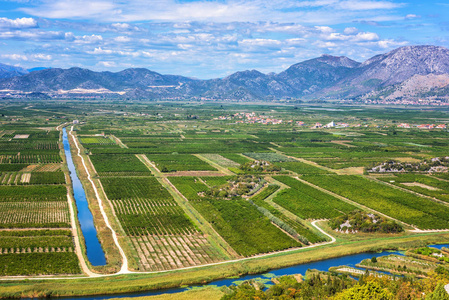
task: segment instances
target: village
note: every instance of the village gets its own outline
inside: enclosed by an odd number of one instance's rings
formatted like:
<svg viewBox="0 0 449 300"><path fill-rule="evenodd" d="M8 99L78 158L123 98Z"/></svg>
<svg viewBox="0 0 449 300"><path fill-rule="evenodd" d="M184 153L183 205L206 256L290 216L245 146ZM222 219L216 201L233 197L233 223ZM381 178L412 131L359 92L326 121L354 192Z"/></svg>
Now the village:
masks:
<svg viewBox="0 0 449 300"><path fill-rule="evenodd" d="M352 127L356 128L363 127L374 127L378 128L381 126L374 124L350 124L342 122L336 122L332 121L326 124L322 124L318 122L311 124L307 124L302 121L287 120L287 121L270 116L262 115L258 115L254 112L249 113L247 112L240 112L230 115L224 115L217 117L213 118L213 120L229 120L227 121L235 120L235 124L262 124L269 125L290 124L294 124L298 126L304 127L308 127L311 129L334 128L345 128ZM444 124L416 124L402 123L396 126L399 128L408 128L429 129L446 129L448 125ZM388 128L389 126L385 125L382 127Z"/></svg>

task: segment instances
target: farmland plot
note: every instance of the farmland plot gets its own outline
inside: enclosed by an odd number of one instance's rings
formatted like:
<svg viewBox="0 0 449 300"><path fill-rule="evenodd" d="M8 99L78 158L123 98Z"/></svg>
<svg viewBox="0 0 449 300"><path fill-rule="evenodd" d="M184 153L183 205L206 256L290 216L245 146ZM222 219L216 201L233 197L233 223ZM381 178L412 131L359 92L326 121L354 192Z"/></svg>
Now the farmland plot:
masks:
<svg viewBox="0 0 449 300"><path fill-rule="evenodd" d="M131 241L140 259L140 267L144 270L166 270L220 261L220 255L188 217L168 192L159 183L154 177L136 178L116 177L101 178L104 189L125 232Z"/></svg>
<svg viewBox="0 0 449 300"><path fill-rule="evenodd" d="M288 217L265 201L263 201L276 192L280 187L276 185L269 185L263 190L255 196L251 197L251 201L256 205L265 209L269 211L273 216L278 218L287 224L292 228L300 235L307 239L310 243L314 243L321 242L325 240L314 233L307 228L297 220L294 220Z"/></svg>
<svg viewBox="0 0 449 300"><path fill-rule="evenodd" d="M297 161L291 161L287 162L282 162L275 164L283 168L294 172L298 174L330 174L330 172L321 168L312 165Z"/></svg>
<svg viewBox="0 0 449 300"><path fill-rule="evenodd" d="M62 159L59 153L59 132L53 131L31 131L27 133L3 131L3 138L0 144L0 271L0 276L68 274L81 274L77 256L74 251L73 237L70 230L70 220L64 172L60 171Z"/></svg>
<svg viewBox="0 0 449 300"><path fill-rule="evenodd" d="M97 172L101 176L151 176L151 174L147 167L134 155L130 154L121 154L119 155L89 155L90 159L94 166Z"/></svg>
<svg viewBox="0 0 449 300"><path fill-rule="evenodd" d="M322 176L307 175L303 177L305 180L359 203L406 223L416 226L421 229L444 229L449 228L449 207L415 195L375 182L369 180L363 177L347 175L335 176L330 175Z"/></svg>
<svg viewBox="0 0 449 300"><path fill-rule="evenodd" d="M156 163L158 169L163 172L189 171L216 171L218 170L197 157L187 154L168 154L166 155L147 155L148 159Z"/></svg>
<svg viewBox="0 0 449 300"><path fill-rule="evenodd" d="M217 154L203 154L201 155L208 159L209 159L214 162L223 167L239 167L240 164L236 162L221 155Z"/></svg>
<svg viewBox="0 0 449 300"><path fill-rule="evenodd" d="M353 211L355 207L334 197L301 182L294 178L286 176L276 176L275 179L291 187L291 188L280 191L273 200L276 203L303 219L314 219L331 218Z"/></svg>
<svg viewBox="0 0 449 300"><path fill-rule="evenodd" d="M425 175L409 174L397 174L396 176L392 176L379 178L381 180L395 185L404 188L408 189L415 192L442 200L449 203L449 182L444 181L431 177Z"/></svg>
<svg viewBox="0 0 449 300"><path fill-rule="evenodd" d="M206 219L236 252L243 256L249 256L257 254L281 250L293 247L299 247L301 244L288 236L270 222L270 220L257 210L257 208L241 198L229 200L215 198L200 195L210 189L196 177L184 177L182 178L170 178L170 180L176 187Z"/></svg>

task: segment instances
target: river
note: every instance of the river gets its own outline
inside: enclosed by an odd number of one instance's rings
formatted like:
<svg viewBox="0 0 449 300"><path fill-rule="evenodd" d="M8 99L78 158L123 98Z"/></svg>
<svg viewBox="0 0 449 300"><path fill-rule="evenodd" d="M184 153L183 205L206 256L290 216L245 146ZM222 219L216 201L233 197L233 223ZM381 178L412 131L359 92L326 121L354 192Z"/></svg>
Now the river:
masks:
<svg viewBox="0 0 449 300"><path fill-rule="evenodd" d="M97 236L97 232L93 221L93 217L88 205L84 189L79 178L78 178L70 149L70 146L67 133L66 128L63 128L63 140L64 150L72 184L77 211L77 215L81 228L82 233L84 237L86 247L87 257L90 263L94 266L106 265L106 260L105 255Z"/></svg>
<svg viewBox="0 0 449 300"><path fill-rule="evenodd" d="M284 268L276 269L264 274L248 275L237 278L220 279L207 284L194 286L150 291L133 293L106 295L89 296L79 297L63 297L57 299L73 299L94 300L130 297L137 297L166 294L178 293L195 287L206 286L229 286L234 284L238 284L246 280L254 279L265 282L269 282L271 278L286 275L300 274L304 275L308 269L316 269L322 271L328 271L329 268L343 265L353 267L365 259L393 254L404 255L402 252L383 251L378 253L363 253L345 256L292 266ZM92 265L105 265L105 256L97 237L97 233L93 223L93 218L88 206L84 190L80 181L76 173L71 154L66 129L63 127L63 137L64 147L73 187L76 204L78 211L78 218L81 225L82 232L86 242L87 256ZM433 245L438 248L449 246L449 245ZM319 252L319 249L314 250Z"/></svg>
<svg viewBox="0 0 449 300"><path fill-rule="evenodd" d="M271 278L286 275L300 274L304 275L308 269L316 269L322 271L328 271L329 268L344 265L353 267L365 259L394 254L405 255L401 252L384 251L377 253L363 253L351 255L302 264L284 268L276 269L264 274L247 275L237 278L230 278L217 280L203 285L196 285L192 286L143 292L120 294L77 297L64 297L61 299L95 300L116 298L149 296L156 295L178 293L188 290L194 287L215 286L226 286L235 285L247 280L253 279L264 282L269 282ZM316 251L320 251L317 248Z"/></svg>

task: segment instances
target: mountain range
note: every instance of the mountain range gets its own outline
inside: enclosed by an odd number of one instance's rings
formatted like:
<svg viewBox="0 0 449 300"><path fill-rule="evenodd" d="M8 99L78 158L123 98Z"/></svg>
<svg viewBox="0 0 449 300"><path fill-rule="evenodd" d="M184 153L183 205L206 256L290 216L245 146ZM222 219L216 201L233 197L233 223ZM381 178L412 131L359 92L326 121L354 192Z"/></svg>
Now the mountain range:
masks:
<svg viewBox="0 0 449 300"><path fill-rule="evenodd" d="M219 79L202 80L174 75L163 75L144 68L134 68L116 72L97 72L80 68L61 69L57 68L40 69L30 72L20 68L0 64L0 97L16 97L34 95L38 97L63 97L67 98L84 97L110 97L136 99L186 99L196 97L220 100L267 100L288 98L303 99L384 99L388 100L407 99L417 99L423 97L438 97L447 100L449 88L449 49L436 46L408 46L399 48L385 54L375 56L362 63L347 58L327 55L298 63L279 73L264 74L256 70L241 71Z"/></svg>

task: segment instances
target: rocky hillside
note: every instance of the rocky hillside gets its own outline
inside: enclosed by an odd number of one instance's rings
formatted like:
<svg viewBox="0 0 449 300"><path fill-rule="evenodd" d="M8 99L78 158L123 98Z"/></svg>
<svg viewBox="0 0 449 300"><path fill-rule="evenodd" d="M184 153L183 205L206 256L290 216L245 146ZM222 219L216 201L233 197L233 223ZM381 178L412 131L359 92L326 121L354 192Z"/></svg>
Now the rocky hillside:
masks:
<svg viewBox="0 0 449 300"><path fill-rule="evenodd" d="M97 95L133 98L147 98L151 99L204 97L214 99L265 100L288 98L311 99L315 98L334 99L393 99L425 97L448 97L449 69L449 49L435 46L410 46L399 48L388 53L376 56L362 63L357 62L348 58L325 55L293 65L284 71L277 74L265 74L255 70L237 72L224 78L208 80L199 80L173 75L164 75L145 69L127 69L120 72L96 72L81 68L61 69L48 69L4 77L0 81L0 90L13 90L7 94L3 92L2 96L7 97L32 92L45 93L54 97L63 96L67 97L93 94Z"/></svg>
<svg viewBox="0 0 449 300"><path fill-rule="evenodd" d="M20 76L28 73L28 71L22 68L8 65L2 64L0 62L0 79L9 78L17 76Z"/></svg>

